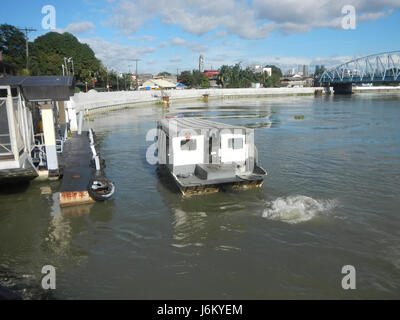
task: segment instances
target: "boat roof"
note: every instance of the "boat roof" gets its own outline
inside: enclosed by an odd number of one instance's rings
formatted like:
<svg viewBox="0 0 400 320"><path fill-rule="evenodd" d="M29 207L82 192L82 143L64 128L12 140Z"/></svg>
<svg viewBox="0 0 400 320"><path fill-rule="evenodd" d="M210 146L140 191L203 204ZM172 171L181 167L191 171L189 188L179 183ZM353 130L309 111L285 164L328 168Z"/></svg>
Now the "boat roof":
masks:
<svg viewBox="0 0 400 320"><path fill-rule="evenodd" d="M159 121L159 126L166 132L170 132L175 135L179 132L180 133L186 129L195 130L206 130L219 129L217 130L226 129L240 129L249 131L253 130L242 126L238 126L203 119L199 118L191 117L184 117L180 118L173 118L163 119Z"/></svg>
<svg viewBox="0 0 400 320"><path fill-rule="evenodd" d="M73 76L6 76L1 78L0 79L0 86L20 87L23 95L27 101L64 101L69 100L70 96L72 96L74 92L74 81Z"/></svg>

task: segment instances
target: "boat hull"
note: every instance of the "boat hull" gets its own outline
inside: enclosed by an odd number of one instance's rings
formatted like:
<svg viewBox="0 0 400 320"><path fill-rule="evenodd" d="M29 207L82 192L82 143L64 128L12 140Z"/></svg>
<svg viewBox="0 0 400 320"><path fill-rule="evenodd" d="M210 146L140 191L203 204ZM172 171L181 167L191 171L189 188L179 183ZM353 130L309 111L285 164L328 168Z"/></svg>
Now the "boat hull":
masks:
<svg viewBox="0 0 400 320"><path fill-rule="evenodd" d="M255 173L239 176L235 176L229 179L211 180L198 181L194 183L186 183L172 172L171 172L167 166L160 166L161 172L166 172L178 187L183 196L187 196L207 194L216 193L222 191L241 190L245 190L254 188L258 188L262 186L266 173L264 169L256 165Z"/></svg>

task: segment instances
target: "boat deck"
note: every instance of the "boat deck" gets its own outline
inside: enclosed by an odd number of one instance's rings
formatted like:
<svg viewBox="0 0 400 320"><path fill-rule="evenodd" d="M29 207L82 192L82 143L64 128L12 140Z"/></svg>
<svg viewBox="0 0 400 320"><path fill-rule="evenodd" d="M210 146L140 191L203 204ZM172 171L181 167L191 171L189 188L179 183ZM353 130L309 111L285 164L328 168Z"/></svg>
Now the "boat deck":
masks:
<svg viewBox="0 0 400 320"><path fill-rule="evenodd" d="M224 170L222 166L206 165L201 165L201 167L206 168L210 172L214 171L223 174L212 177L202 177L202 174L198 172L194 172L190 174L174 174L166 168L165 169L169 172L183 194L186 195L217 192L221 189L223 189L229 186L233 189L244 189L254 187L260 187L264 180L266 173L264 169L256 165L253 172L244 173L240 175L229 175L230 168L227 166L226 174L224 177Z"/></svg>

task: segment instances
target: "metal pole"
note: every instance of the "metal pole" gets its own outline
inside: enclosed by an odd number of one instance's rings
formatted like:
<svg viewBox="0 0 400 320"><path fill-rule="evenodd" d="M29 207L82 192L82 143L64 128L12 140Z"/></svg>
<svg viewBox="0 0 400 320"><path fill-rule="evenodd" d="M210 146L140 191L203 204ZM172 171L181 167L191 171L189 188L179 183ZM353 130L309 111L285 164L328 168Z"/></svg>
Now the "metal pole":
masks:
<svg viewBox="0 0 400 320"><path fill-rule="evenodd" d="M136 62L136 90L138 90L138 61L140 61L140 59L131 59Z"/></svg>
<svg viewBox="0 0 400 320"><path fill-rule="evenodd" d="M136 58L136 78L135 76L136 84L136 92L138 89L138 61Z"/></svg>

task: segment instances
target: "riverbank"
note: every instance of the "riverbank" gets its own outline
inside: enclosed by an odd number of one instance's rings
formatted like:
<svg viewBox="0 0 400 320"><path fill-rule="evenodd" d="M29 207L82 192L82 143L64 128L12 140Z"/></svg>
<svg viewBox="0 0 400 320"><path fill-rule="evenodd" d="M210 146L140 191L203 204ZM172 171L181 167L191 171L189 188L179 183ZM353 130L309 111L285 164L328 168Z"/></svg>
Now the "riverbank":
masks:
<svg viewBox="0 0 400 320"><path fill-rule="evenodd" d="M76 112L83 111L88 114L112 110L134 105L153 104L161 101L163 97L168 97L169 101L186 101L202 99L206 96L210 99L227 99L251 97L283 96L294 95L314 95L316 90L323 90L323 88L313 87L307 88L258 88L222 89L190 89L184 90L152 91L130 91L108 92L100 92L92 91L85 93L78 93L73 96L67 104L68 108L73 108Z"/></svg>
<svg viewBox="0 0 400 320"><path fill-rule="evenodd" d="M369 87L355 86L357 87L353 87L353 93L400 93L400 86L395 87L391 86L379 86L373 87L375 86Z"/></svg>
<svg viewBox="0 0 400 320"><path fill-rule="evenodd" d="M197 89L177 90L129 91L107 92L97 92L93 90L86 93L82 92L74 95L67 104L67 108L77 113L80 111L84 111L86 115L96 113L120 109L137 105L142 105L160 103L163 97L168 97L170 102L177 101L190 101L202 99L207 95L207 99L232 99L236 98L292 96L314 95L317 90L321 93L325 94L324 88L320 87L289 88L284 87L282 88L249 88L227 89ZM365 87L357 86L353 88L353 93L400 93L400 86L396 87L385 86L375 87Z"/></svg>

